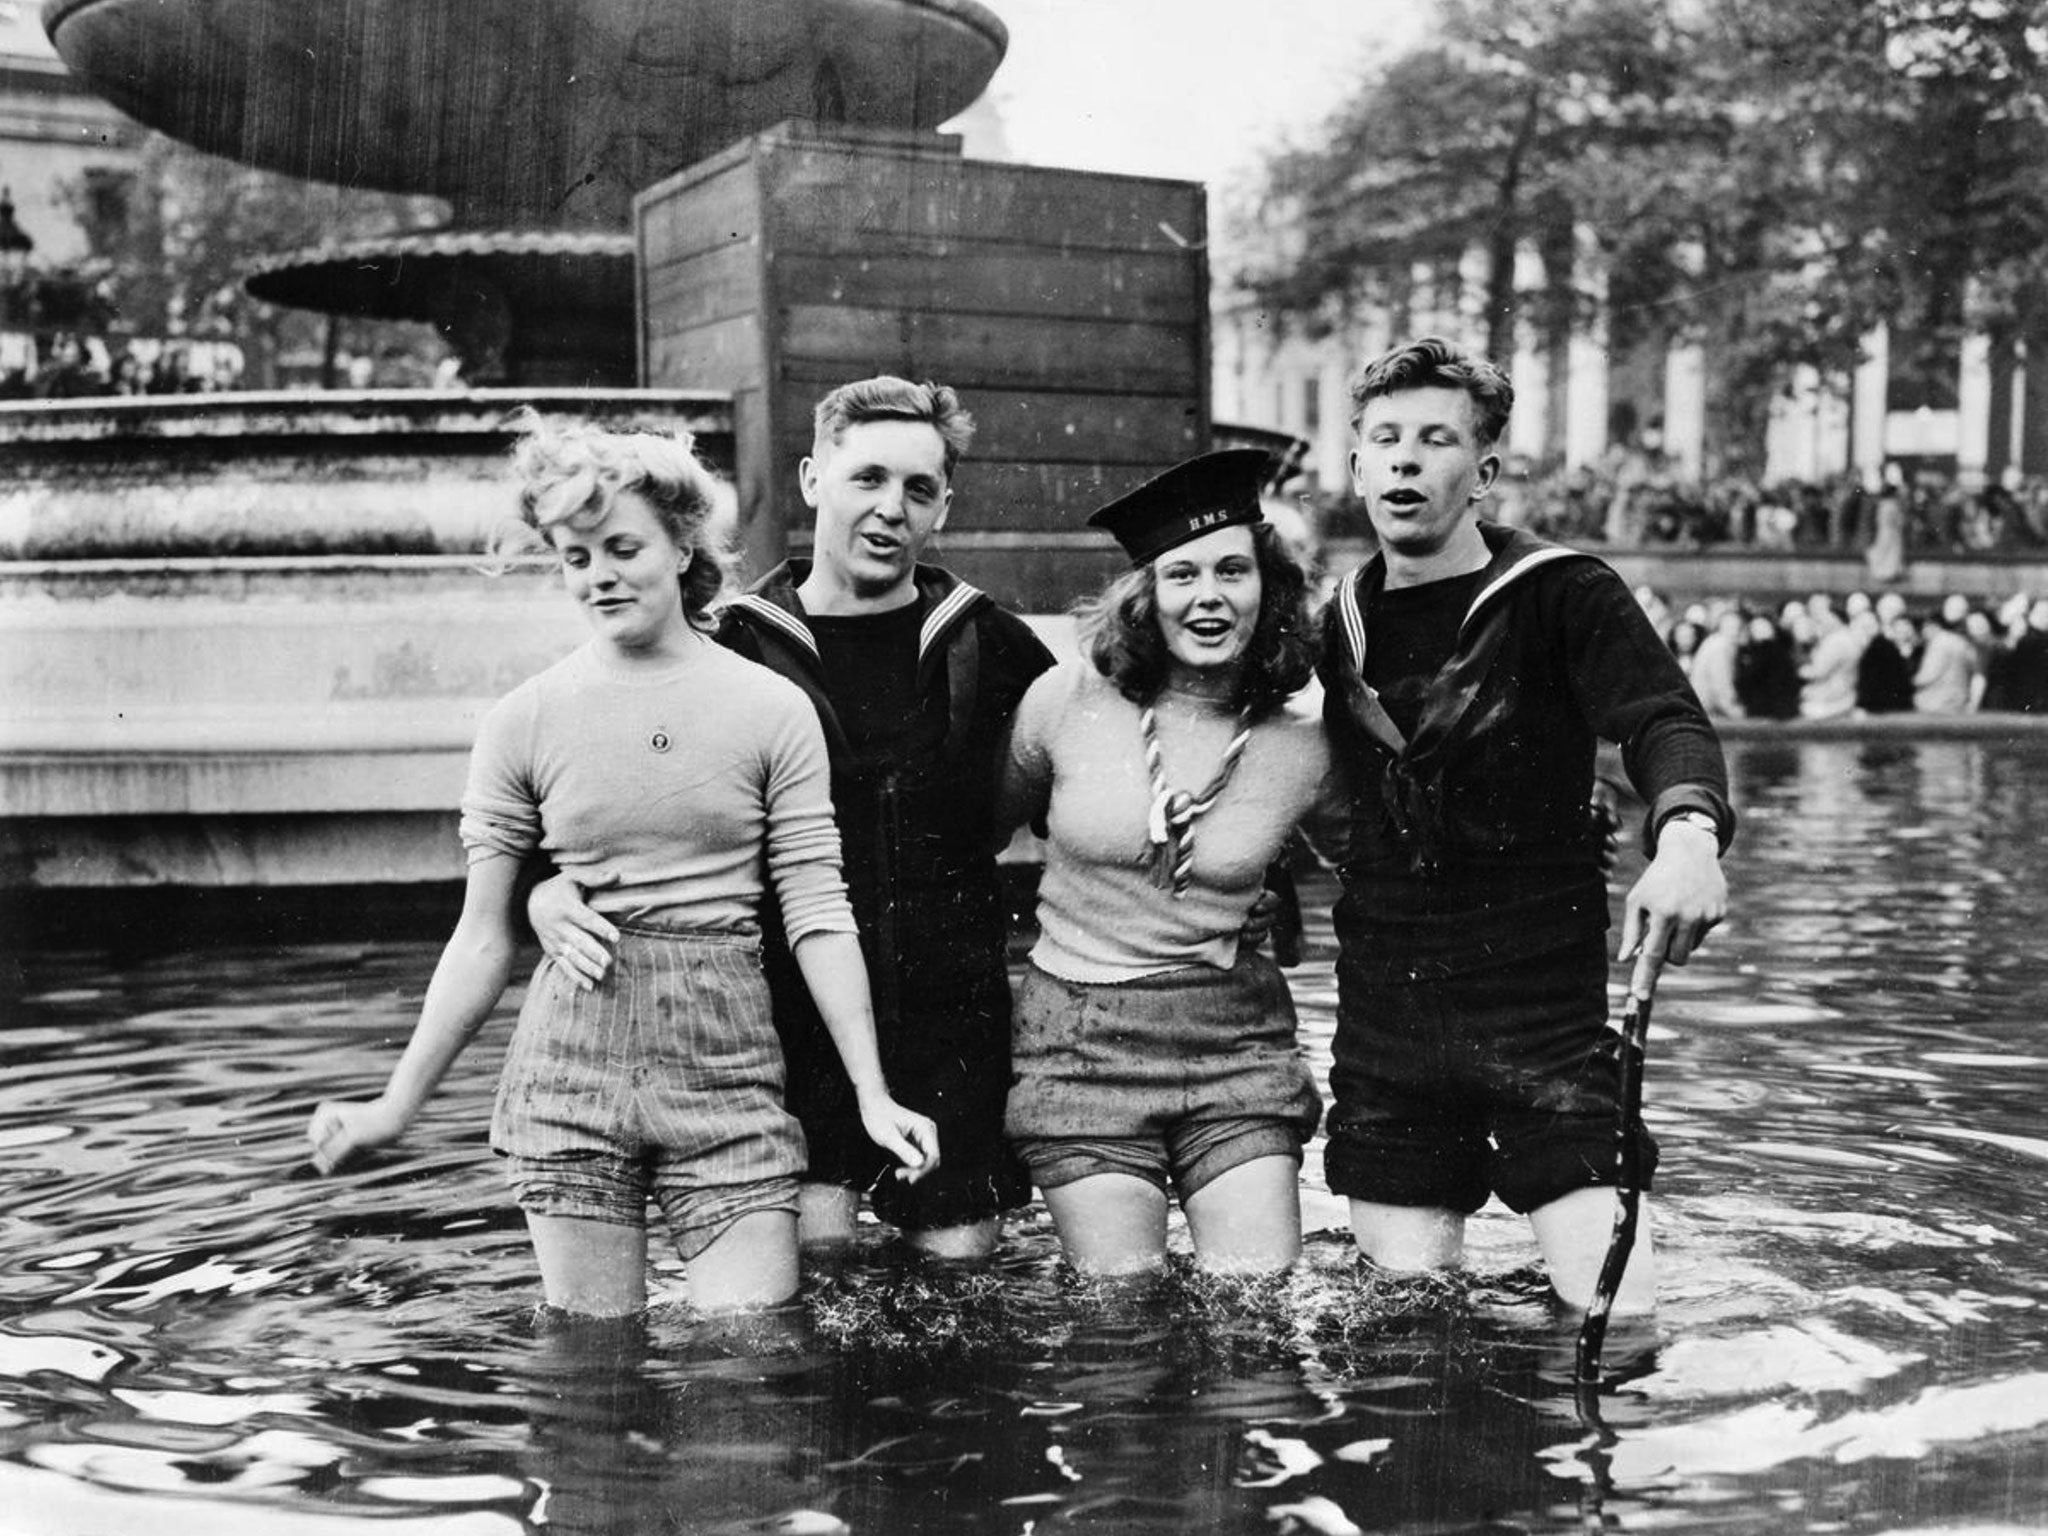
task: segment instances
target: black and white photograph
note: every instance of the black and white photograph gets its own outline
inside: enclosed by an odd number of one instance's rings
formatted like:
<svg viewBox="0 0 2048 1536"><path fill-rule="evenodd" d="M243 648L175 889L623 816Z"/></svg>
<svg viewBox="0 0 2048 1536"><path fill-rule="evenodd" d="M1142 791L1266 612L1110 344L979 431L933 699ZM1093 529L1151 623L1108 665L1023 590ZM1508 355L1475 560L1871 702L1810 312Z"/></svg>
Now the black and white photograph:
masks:
<svg viewBox="0 0 2048 1536"><path fill-rule="evenodd" d="M1587 1536L2006 1536L2048 1527L2048 577L2048 0L0 0L0 1532L7 1536Z"/></svg>

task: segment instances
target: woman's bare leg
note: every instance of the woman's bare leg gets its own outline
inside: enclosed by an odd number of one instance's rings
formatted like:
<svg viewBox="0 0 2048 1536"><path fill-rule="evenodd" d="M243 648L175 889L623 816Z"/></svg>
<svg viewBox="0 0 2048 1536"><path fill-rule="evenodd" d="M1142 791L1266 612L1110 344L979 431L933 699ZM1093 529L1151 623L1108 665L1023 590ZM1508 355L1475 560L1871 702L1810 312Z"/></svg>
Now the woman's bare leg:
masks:
<svg viewBox="0 0 2048 1536"><path fill-rule="evenodd" d="M1069 1263L1085 1274L1108 1276L1139 1274L1164 1267L1168 1202L1164 1192L1143 1179L1120 1173L1102 1173L1045 1190L1045 1200Z"/></svg>
<svg viewBox="0 0 2048 1536"><path fill-rule="evenodd" d="M617 1317L642 1311L646 1304L646 1234L644 1228L586 1219L528 1213L527 1220L548 1304L564 1312L593 1317Z"/></svg>
<svg viewBox="0 0 2048 1536"><path fill-rule="evenodd" d="M1299 1190L1299 1162L1290 1156L1261 1157L1228 1169L1188 1197L1184 1205L1200 1267L1223 1274L1257 1274L1284 1271L1298 1260L1302 1242Z"/></svg>
<svg viewBox="0 0 2048 1536"><path fill-rule="evenodd" d="M797 1216L785 1211L755 1211L734 1221L702 1252L685 1263L692 1304L704 1312L723 1312L777 1305L790 1299L798 1289Z"/></svg>

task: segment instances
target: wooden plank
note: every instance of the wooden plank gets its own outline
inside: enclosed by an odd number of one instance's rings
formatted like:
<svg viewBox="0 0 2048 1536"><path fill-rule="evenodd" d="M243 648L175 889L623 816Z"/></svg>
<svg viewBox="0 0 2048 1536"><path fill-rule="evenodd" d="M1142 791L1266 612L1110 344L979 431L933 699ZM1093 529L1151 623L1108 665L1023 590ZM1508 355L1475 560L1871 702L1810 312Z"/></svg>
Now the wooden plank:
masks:
<svg viewBox="0 0 2048 1536"><path fill-rule="evenodd" d="M736 538L747 569L757 575L771 569L786 553L792 517L782 495L785 482L790 486L789 500L794 501L793 461L783 461L777 452L773 436L774 428L767 391L751 389L734 394L735 487L738 494ZM797 516L795 526L808 527L808 519Z"/></svg>
<svg viewBox="0 0 2048 1536"><path fill-rule="evenodd" d="M976 459L1087 462L1109 465L1170 463L1204 450L1208 434L1198 429L1196 403L1192 392L1160 395L1036 393L978 389L966 398L979 426L971 454Z"/></svg>
<svg viewBox="0 0 2048 1536"><path fill-rule="evenodd" d="M1118 391L1027 391L954 385L977 427L968 458L976 460L1053 460L1108 463L1157 463L1164 455L1173 461L1204 450L1208 434L1198 429L1196 402L1186 393L1144 395ZM776 396L802 418L801 427L808 443L809 411L817 399L853 376L837 370L810 371L794 365L783 366ZM939 375L940 382L953 383L951 377Z"/></svg>
<svg viewBox="0 0 2048 1536"><path fill-rule="evenodd" d="M1084 598L1098 592L1129 566L1119 550L1110 547L1096 554L1064 549L1035 549L1020 551L985 551L967 545L944 555L957 575L983 589L1016 613L1063 614Z"/></svg>
<svg viewBox="0 0 2048 1536"><path fill-rule="evenodd" d="M718 175L683 186L664 196L643 196L635 201L636 246L642 267L651 271L722 246L758 239L763 224L759 181L754 164L741 162Z"/></svg>
<svg viewBox="0 0 2048 1536"><path fill-rule="evenodd" d="M810 408L832 386L880 371L941 378L960 389L981 430L958 476L953 528L964 539L1025 541L976 556L1048 590L1071 568L1114 571L1115 550L1096 552L1083 520L1098 505L1207 444L1205 192L1196 184L981 163L906 147L768 135L668 181L636 200L645 382L730 391L752 411L738 447L742 534L752 564L763 565L810 522L796 489L796 463L810 448ZM1037 534L1069 542L1041 560Z"/></svg>
<svg viewBox="0 0 2048 1536"><path fill-rule="evenodd" d="M768 370L758 311L743 322L754 334L750 345L731 330L704 338L690 335L693 324L719 319L727 326L739 325L745 280L728 269L735 286L728 290L714 283L690 300L682 296L687 277L669 274L700 256L715 270L723 263L753 262L758 272L760 191L758 170L751 157L721 157L717 166L701 175L685 175L635 199L637 346L640 382L651 386L666 378L685 377L719 380L701 387L730 390L759 385Z"/></svg>
<svg viewBox="0 0 2048 1536"><path fill-rule="evenodd" d="M691 327L670 327L651 321L645 325L647 386L722 390L732 392L761 387L764 366L759 316L745 315L707 325Z"/></svg>
<svg viewBox="0 0 2048 1536"><path fill-rule="evenodd" d="M979 387L1128 390L1136 393L1201 395L1203 390L1199 326L1047 319L959 313L941 314L799 304L781 306L775 323L781 362L811 371L841 369L848 378L884 371L915 377L943 377L960 389Z"/></svg>
<svg viewBox="0 0 2048 1536"><path fill-rule="evenodd" d="M1170 466L1171 461L1134 465L1112 465L1046 462L987 461L963 459L954 478L955 498L947 527L961 531L1085 533L1087 517L1100 507Z"/></svg>
<svg viewBox="0 0 2048 1536"><path fill-rule="evenodd" d="M646 320L669 332L762 310L762 281L759 249L751 244L730 244L643 273L641 302Z"/></svg>
<svg viewBox="0 0 2048 1536"><path fill-rule="evenodd" d="M1206 302L1200 264L1183 253L1101 252L907 237L896 249L822 254L781 249L774 260L782 302L856 305L860 307L952 310L1072 318L1078 317L1172 323L1191 320Z"/></svg>
<svg viewBox="0 0 2048 1536"><path fill-rule="evenodd" d="M1168 467L1171 461L1115 465L1081 462L984 460L970 457L961 462L953 479L954 501L948 524L951 529L1014 534L1090 534L1085 520L1094 510ZM779 507L787 528L808 528L810 518L797 489L796 467L810 449L809 430L796 435L780 424L761 461L769 467L772 484L753 515L765 515L768 507Z"/></svg>
<svg viewBox="0 0 2048 1536"><path fill-rule="evenodd" d="M763 162L763 225L778 248L831 252L900 241L904 236L1031 243L1069 249L1081 247L1174 254L1202 245L1206 239L1206 197L1201 185L933 157L859 156L829 148L773 145Z"/></svg>
<svg viewBox="0 0 2048 1536"><path fill-rule="evenodd" d="M792 528L808 530L812 520L802 503L798 470L810 442L809 422L814 401L794 400L781 375L782 336L779 275L776 270L775 249L765 221L766 192L763 178L764 150L759 148L752 163L764 202L761 277L763 365L761 384L764 420L761 440L764 452L771 456L763 491L764 505L786 532Z"/></svg>

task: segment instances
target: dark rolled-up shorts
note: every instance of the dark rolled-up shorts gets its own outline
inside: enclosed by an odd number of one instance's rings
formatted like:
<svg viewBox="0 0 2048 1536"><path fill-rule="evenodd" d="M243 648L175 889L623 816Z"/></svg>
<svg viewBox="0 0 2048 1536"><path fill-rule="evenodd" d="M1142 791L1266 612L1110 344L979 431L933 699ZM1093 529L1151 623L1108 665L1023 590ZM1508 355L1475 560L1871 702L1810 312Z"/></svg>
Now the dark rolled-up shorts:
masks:
<svg viewBox="0 0 2048 1536"><path fill-rule="evenodd" d="M1617 1171L1619 1035L1607 1025L1607 954L1604 934L1562 949L1484 969L1436 967L1419 976L1392 978L1363 964L1341 962L1325 1169L1332 1193L1381 1204L1475 1212L1492 1194L1523 1214L1579 1189L1613 1185ZM1644 1189L1657 1163L1657 1145L1638 1119L1630 1129L1639 1146Z"/></svg>
<svg viewBox="0 0 2048 1536"><path fill-rule="evenodd" d="M1265 954L1243 950L1229 972L1200 964L1117 984L1074 983L1030 966L1018 990L1013 1056L1016 1068L1005 1125L1043 1188L1096 1171L1118 1171L1177 1186L1183 1197L1238 1163L1270 1155L1299 1155L1320 1121L1322 1105L1297 1041L1295 1011L1285 978Z"/></svg>
<svg viewBox="0 0 2048 1536"><path fill-rule="evenodd" d="M660 1204L682 1257L693 1258L735 1220L757 1211L795 1211L795 1175L804 1165L803 1133L783 1102L783 1058L773 1024L757 940L741 935L673 932L623 925L613 964L599 986L586 992L550 960L535 972L502 1071L492 1122L492 1147L508 1159L508 1176L529 1213L645 1226L649 1198Z"/></svg>
<svg viewBox="0 0 2048 1536"><path fill-rule="evenodd" d="M802 1123L810 1150L804 1180L867 1192L876 1218L907 1232L975 1224L1028 1203L1031 1183L1003 1133L1004 1105L1010 1082L1011 996L1006 972L996 967L984 976L905 991L894 1018L877 1021L878 1047L891 1094L900 1104L931 1117L938 1129L940 1165L913 1184L896 1177L897 1160L867 1137L853 1092L828 1033L804 1011L805 1028L795 1032L785 1023L791 1066L790 1106Z"/></svg>

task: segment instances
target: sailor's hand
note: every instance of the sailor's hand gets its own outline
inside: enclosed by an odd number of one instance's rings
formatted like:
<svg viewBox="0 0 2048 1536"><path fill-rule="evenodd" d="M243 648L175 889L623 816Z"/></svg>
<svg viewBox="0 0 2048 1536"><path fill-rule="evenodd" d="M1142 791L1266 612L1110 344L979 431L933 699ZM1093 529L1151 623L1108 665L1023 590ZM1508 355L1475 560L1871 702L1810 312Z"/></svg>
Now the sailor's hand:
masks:
<svg viewBox="0 0 2048 1536"><path fill-rule="evenodd" d="M527 917L545 955L552 960L583 990L592 990L607 974L619 936L618 930L584 901L584 889L569 874L558 874L534 887L527 901Z"/></svg>
<svg viewBox="0 0 2048 1536"><path fill-rule="evenodd" d="M362 1152L397 1141L407 1126L403 1116L381 1099L365 1103L326 1100L316 1108L308 1124L309 1161L320 1174L330 1173Z"/></svg>
<svg viewBox="0 0 2048 1536"><path fill-rule="evenodd" d="M1719 862L1717 837L1708 831L1673 818L1659 830L1656 856L1626 896L1619 959L1637 956L1647 963L1647 981L1651 986L1664 964L1683 966L1726 915L1728 895L1726 881Z"/></svg>

